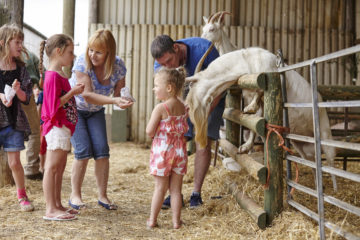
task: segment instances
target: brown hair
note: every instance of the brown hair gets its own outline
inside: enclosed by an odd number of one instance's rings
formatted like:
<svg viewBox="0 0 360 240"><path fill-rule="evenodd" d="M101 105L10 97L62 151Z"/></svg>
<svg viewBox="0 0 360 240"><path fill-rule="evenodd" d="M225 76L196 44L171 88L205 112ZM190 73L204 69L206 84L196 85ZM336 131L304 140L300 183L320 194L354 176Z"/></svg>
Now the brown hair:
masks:
<svg viewBox="0 0 360 240"><path fill-rule="evenodd" d="M39 65L40 79L39 84L42 89L43 81L43 58L44 48L46 52L46 56L50 57L54 49L59 48L61 51L61 55L65 50L65 48L71 44L73 44L73 39L69 36L65 34L55 34L48 39L41 42L40 45L40 60Z"/></svg>
<svg viewBox="0 0 360 240"><path fill-rule="evenodd" d="M3 25L0 29L0 59L9 65L12 60L11 58L10 60L10 53L9 44L11 40L18 38L23 41L24 39L24 34L21 28L16 25L17 24L11 23L13 24L7 24ZM25 64L22 58L22 55L14 59L16 62L23 66L25 65ZM22 50L22 52L26 54L28 57L28 54L25 47L23 45Z"/></svg>
<svg viewBox="0 0 360 240"><path fill-rule="evenodd" d="M116 54L116 43L114 38L110 30L106 29L98 29L98 30L94 32L90 38L89 38L86 50L85 58L86 62L86 70L89 70L93 68L89 55L89 49L92 48L102 50L104 50L107 54L105 62L105 79L108 79L113 73L114 69L114 65Z"/></svg>
<svg viewBox="0 0 360 240"><path fill-rule="evenodd" d="M161 67L155 74L155 75L160 74L167 74L168 76L167 80L166 78L167 84L168 84L172 85L174 88L176 97L177 96L179 96L182 91L185 81L186 75L186 71L184 67L173 68Z"/></svg>

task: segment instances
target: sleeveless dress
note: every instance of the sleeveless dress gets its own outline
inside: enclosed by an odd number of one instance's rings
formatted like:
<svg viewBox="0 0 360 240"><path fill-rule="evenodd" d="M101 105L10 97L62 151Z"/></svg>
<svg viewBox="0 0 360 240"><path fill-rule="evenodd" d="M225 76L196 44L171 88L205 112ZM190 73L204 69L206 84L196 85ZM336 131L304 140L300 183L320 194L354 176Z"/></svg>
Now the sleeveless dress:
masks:
<svg viewBox="0 0 360 240"><path fill-rule="evenodd" d="M186 141L183 135L188 131L188 127L187 120L188 115L186 112L184 115L176 116L171 116L168 109L167 105L163 103L164 108L165 108L168 115L168 118L161 120L158 127L153 139L150 157L150 174L158 176L170 176L172 171L177 174L182 175L186 174L187 168L187 156Z"/></svg>

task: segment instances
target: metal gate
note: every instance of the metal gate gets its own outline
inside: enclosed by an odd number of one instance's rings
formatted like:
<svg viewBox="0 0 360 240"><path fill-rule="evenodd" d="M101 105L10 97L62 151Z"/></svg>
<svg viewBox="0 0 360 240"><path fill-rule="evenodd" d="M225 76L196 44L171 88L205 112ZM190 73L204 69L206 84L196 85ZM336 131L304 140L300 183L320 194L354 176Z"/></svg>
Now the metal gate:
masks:
<svg viewBox="0 0 360 240"><path fill-rule="evenodd" d="M286 157L287 163L287 170L288 204L310 217L318 222L319 226L320 239L325 239L325 227L348 239L360 239L360 237L354 233L348 232L344 230L340 227L326 220L324 216L325 215L324 202L328 203L360 217L360 208L338 199L323 193L323 184L322 173L328 173L360 183L360 174L353 173L327 166L322 166L321 155L321 145L334 147L351 150L360 151L360 143L356 143L330 140L321 140L319 128L319 108L348 107L360 107L360 97L356 100L344 101L318 102L318 84L316 70L317 72L317 64L360 52L360 44L343 50L289 66L283 66L278 69L281 74L281 78L283 93L284 111L284 124L287 128L289 124L287 117L287 108L305 107L312 108L314 133L314 138L302 136L294 134L289 134L285 135L289 147L289 140L293 140L311 143L314 143L315 151L315 162L314 162L288 154ZM287 71L297 69L303 67L310 67L310 74L312 94L312 103L289 103L286 98L285 73ZM314 190L308 187L302 185L292 180L291 163L301 164L316 170L316 189ZM294 188L302 192L317 198L317 213L311 210L292 199L290 192L290 188Z"/></svg>

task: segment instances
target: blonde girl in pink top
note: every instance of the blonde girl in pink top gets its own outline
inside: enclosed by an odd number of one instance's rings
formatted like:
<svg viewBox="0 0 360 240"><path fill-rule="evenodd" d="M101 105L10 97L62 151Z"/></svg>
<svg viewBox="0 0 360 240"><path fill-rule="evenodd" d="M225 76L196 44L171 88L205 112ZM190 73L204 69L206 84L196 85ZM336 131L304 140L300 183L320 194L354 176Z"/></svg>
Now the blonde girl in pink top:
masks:
<svg viewBox="0 0 360 240"><path fill-rule="evenodd" d="M152 228L157 226L157 217L161 208L165 194L169 188L171 198L172 220L174 229L180 228L182 223L180 219L182 203L181 191L182 187L183 177L187 170L187 158L186 141L184 135L188 130L187 117L187 112L183 102L179 99L185 80L186 72L183 67L172 69L162 67L155 75L153 89L157 99L161 101L154 109L146 128L146 133L153 139L150 158L150 173L155 177L155 187L152 199L150 218L147 221L147 227Z"/></svg>
<svg viewBox="0 0 360 240"><path fill-rule="evenodd" d="M47 143L47 152L43 182L43 188L46 205L46 212L42 219L47 220L53 220L60 221L76 219L77 210L67 209L61 205L61 194L62 178L67 159L67 154L70 149L70 139L75 129L77 118L76 104L73 96L82 93L84 89L84 84L78 84L71 88L67 78L62 68L66 66L70 66L74 58L74 46L72 38L64 34L56 34L41 43L40 54L40 66L42 66L44 48L49 59L49 66L45 74L44 87L44 98L42 107L41 118L44 121L42 134L45 136ZM40 73L43 74L41 68Z"/></svg>

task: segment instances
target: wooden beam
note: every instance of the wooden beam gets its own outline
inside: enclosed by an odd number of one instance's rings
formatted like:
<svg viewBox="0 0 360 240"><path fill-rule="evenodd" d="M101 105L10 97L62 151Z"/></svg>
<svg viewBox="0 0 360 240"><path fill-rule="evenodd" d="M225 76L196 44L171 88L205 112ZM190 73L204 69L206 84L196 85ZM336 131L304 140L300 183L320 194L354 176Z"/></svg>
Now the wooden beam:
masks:
<svg viewBox="0 0 360 240"><path fill-rule="evenodd" d="M283 209L283 165L284 153L282 148L278 146L280 140L276 134L272 132L269 137L267 146L269 155L265 154L264 158L265 160L264 165L269 164L270 172L269 187L264 192L264 208L267 214L267 224L270 225L272 221ZM264 117L267 123L280 126L283 126L283 114L282 99L280 78L278 73L266 73L267 89L264 93Z"/></svg>
<svg viewBox="0 0 360 240"><path fill-rule="evenodd" d="M318 90L322 97L326 100L359 100L360 98L360 86L346 86L340 85L342 86L338 86L318 85Z"/></svg>
<svg viewBox="0 0 360 240"><path fill-rule="evenodd" d="M265 90L266 86L265 84L266 82L264 73L259 73L255 74L246 74L242 76L238 79L238 84L241 88L252 89L260 89L258 88Z"/></svg>
<svg viewBox="0 0 360 240"><path fill-rule="evenodd" d="M252 219L256 222L260 229L264 229L266 226L266 212L253 200L243 193L238 190L239 188L236 183L226 183L229 192L233 195L239 205L249 214Z"/></svg>
<svg viewBox="0 0 360 240"><path fill-rule="evenodd" d="M232 121L228 120L226 120L226 136L227 140L231 142L234 146L239 146L240 142L239 136L240 132L240 126ZM228 90L227 92L226 99L226 105L234 109L240 109L241 93L239 93L235 91Z"/></svg>
<svg viewBox="0 0 360 240"><path fill-rule="evenodd" d="M251 176L255 179L259 181L259 183L264 184L266 183L267 170L265 166L261 164L250 155L246 154L238 154L237 151L237 147L236 147L228 141L225 139L220 139L219 142L220 145L227 154L239 163L242 168Z"/></svg>
<svg viewBox="0 0 360 240"><path fill-rule="evenodd" d="M74 31L75 13L75 0L63 0L63 33L68 35L74 38Z"/></svg>
<svg viewBox="0 0 360 240"><path fill-rule="evenodd" d="M0 154L0 188L6 185L14 185L14 181L12 176L12 172L10 168L9 167L7 157L7 153L5 152L1 149Z"/></svg>
<svg viewBox="0 0 360 240"><path fill-rule="evenodd" d="M265 119L261 117L259 117L254 114L245 114L243 113L239 110L232 108L225 108L223 115L223 118L244 126L255 132L260 135L260 136L265 137Z"/></svg>

